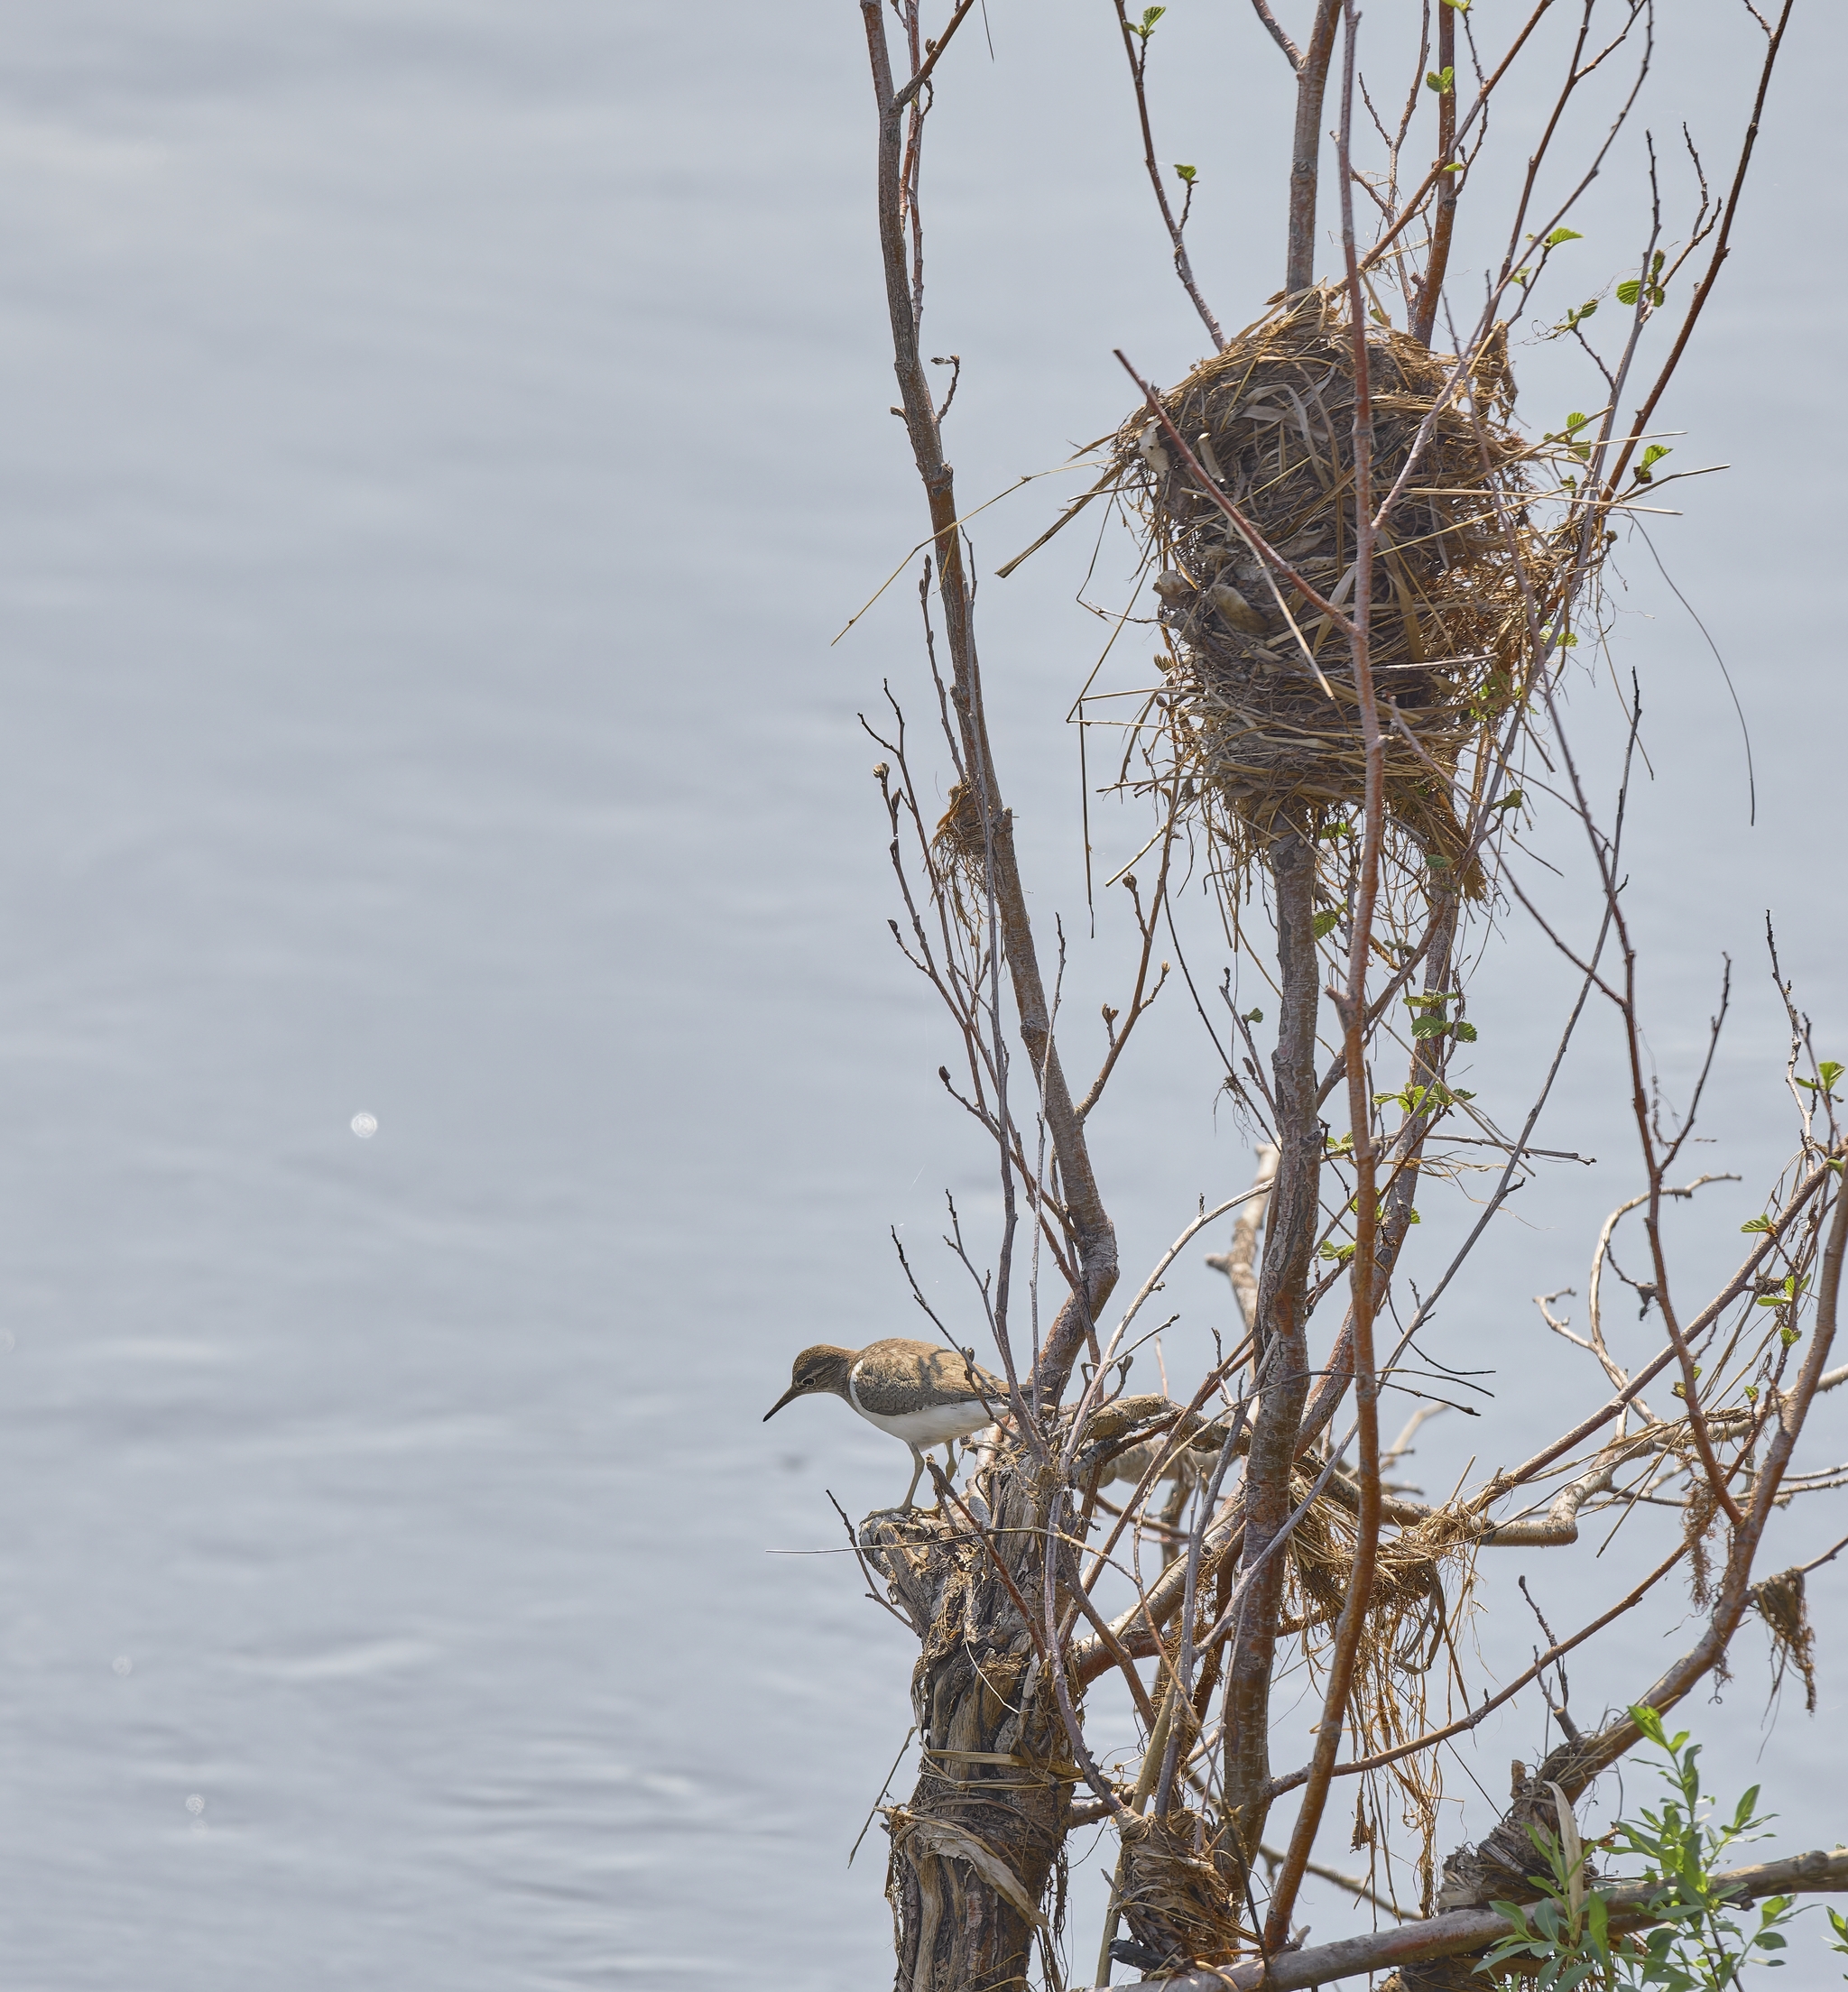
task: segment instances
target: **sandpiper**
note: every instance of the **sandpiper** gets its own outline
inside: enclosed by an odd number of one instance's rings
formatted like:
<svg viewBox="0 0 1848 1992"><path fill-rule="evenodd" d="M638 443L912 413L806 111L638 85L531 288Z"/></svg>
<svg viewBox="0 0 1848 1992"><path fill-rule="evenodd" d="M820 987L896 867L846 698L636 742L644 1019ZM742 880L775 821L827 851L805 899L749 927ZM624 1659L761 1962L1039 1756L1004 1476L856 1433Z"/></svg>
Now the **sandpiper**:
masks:
<svg viewBox="0 0 1848 1992"><path fill-rule="evenodd" d="M799 1396L830 1393L845 1399L864 1420L909 1444L916 1468L902 1505L908 1511L926 1466L920 1446L951 1446L955 1441L994 1423L1007 1405L1007 1386L975 1364L972 1356L922 1341L891 1337L858 1351L826 1344L805 1348L793 1361L791 1386L765 1416L765 1422Z"/></svg>

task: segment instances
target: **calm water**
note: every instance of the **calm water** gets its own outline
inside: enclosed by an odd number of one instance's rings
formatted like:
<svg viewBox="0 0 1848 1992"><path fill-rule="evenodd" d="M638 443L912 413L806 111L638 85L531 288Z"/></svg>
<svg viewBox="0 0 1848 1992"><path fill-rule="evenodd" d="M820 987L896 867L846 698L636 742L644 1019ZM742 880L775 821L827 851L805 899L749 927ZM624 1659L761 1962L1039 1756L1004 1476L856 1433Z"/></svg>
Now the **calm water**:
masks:
<svg viewBox="0 0 1848 1992"><path fill-rule="evenodd" d="M838 650L827 640L910 545L917 521L889 399L863 172L865 88L854 11L585 5L585 0L77 0L0 10L0 1978L10 1988L762 1985L826 1992L885 1982L879 1836L845 1858L908 1721L899 1629L859 1598L824 1485L854 1511L896 1497L903 1455L832 1406L761 1424L791 1351L910 1332L885 1228L896 1222L929 1259L944 1189L985 1210L986 1163L939 1102L936 1019L888 956L879 829L855 715L911 667L901 590ZM1775 1161L1777 1038L1755 954L1768 902L1824 1032L1845 1029L1833 741L1839 733L1837 410L1806 405L1793 362L1834 348L1840 281L1813 262L1840 235L1839 121L1822 108L1843 34L1817 20L1784 102L1797 136L1768 140L1757 234L1675 420L1739 468L1666 528L1672 561L1732 659L1760 756L1760 826L1745 830L1732 708L1704 650L1657 583L1622 605L1662 779L1640 806L1638 917L1653 945L1665 1070L1680 1073L1709 1007L1718 951L1751 982L1709 1130L1750 1174ZM971 356L957 438L966 493L1057 462L1116 418L1111 346L1170 373L1197 345L1169 294L1140 190L1104 18L989 0L997 60L966 50L965 97L947 106L933 281L944 347ZM990 671L1044 901L1083 933L1067 812L1077 792L1060 718L1095 648L1076 554L990 595ZM1178 1007L1098 1118L1129 1261L1249 1166ZM1533 1353L1529 1295L1582 1277L1586 1223L1628 1190L1606 1036L1561 1101L1558 1144L1619 1159L1541 1189L1445 1324L1447 1346ZM1825 1613L1825 1718L1785 1709L1762 1766L1788 1815L1784 1846L1840 1838L1841 1615ZM1476 1013L1511 1063L1531 1062L1557 982L1529 935L1512 928ZM1173 115L1226 184L1264 113L1229 134L1208 73L1190 75ZM1586 1704L1634 1690L1661 1650L1652 1633L1577 1676ZM1757 1637L1728 1705L1727 1775L1760 1745ZM1206 208L1221 269L1270 244L1249 204ZM1038 530L1059 484L1015 501L984 532L984 566ZM1177 1290L1178 1355L1226 1308L1203 1274ZM1688 1237L1724 1259L1751 1184ZM1094 1016L1106 967L1076 945L1072 1015ZM1512 1719L1481 1752L1492 1793L1532 1726ZM1435 1479L1502 1434L1431 1435ZM1715 121L1728 65L1705 58L1686 83ZM1505 1406L1506 1430L1546 1419L1563 1383ZM1793 1524L1793 1554L1831 1540L1837 1508ZM1268 274L1223 288L1234 321L1255 312ZM1009 66L1056 31L1055 67L1037 81Z"/></svg>

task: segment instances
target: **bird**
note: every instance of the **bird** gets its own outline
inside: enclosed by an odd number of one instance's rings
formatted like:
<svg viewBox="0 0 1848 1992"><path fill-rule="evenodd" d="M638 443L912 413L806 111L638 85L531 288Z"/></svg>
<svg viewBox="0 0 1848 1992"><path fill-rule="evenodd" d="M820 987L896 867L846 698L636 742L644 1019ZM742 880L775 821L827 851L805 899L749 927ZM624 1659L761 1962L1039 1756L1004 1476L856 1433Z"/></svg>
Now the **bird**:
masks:
<svg viewBox="0 0 1848 1992"><path fill-rule="evenodd" d="M952 1446L954 1442L994 1423L1008 1400L1007 1386L973 1362L973 1353L907 1338L888 1338L857 1350L820 1343L802 1350L793 1360L790 1387L764 1416L764 1423L801 1395L831 1394L844 1398L866 1422L909 1444L916 1468L901 1506L908 1512L926 1466L920 1446Z"/></svg>
<svg viewBox="0 0 1848 1992"><path fill-rule="evenodd" d="M1206 598L1211 605L1233 629L1247 634L1261 636L1268 634L1270 625L1262 613L1252 605L1237 589L1223 580L1215 580L1206 591Z"/></svg>

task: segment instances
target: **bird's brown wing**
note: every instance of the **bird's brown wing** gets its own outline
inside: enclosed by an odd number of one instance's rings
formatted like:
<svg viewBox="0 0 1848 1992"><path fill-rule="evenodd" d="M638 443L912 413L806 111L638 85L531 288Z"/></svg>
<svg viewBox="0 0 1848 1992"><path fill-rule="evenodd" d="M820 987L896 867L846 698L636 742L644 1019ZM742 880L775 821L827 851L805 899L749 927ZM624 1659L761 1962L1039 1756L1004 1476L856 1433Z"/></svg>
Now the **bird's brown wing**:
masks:
<svg viewBox="0 0 1848 1992"><path fill-rule="evenodd" d="M918 1388L921 1385L932 1403L963 1403L984 1399L1001 1412L1006 1404L1006 1386L958 1352L938 1345L895 1338L866 1347L854 1369L854 1393L862 1408L877 1416L896 1416L919 1407Z"/></svg>
<svg viewBox="0 0 1848 1992"><path fill-rule="evenodd" d="M932 1352L932 1382L947 1396L986 1398L999 1410L1004 1409L1007 1399L1007 1385L958 1352L940 1347Z"/></svg>

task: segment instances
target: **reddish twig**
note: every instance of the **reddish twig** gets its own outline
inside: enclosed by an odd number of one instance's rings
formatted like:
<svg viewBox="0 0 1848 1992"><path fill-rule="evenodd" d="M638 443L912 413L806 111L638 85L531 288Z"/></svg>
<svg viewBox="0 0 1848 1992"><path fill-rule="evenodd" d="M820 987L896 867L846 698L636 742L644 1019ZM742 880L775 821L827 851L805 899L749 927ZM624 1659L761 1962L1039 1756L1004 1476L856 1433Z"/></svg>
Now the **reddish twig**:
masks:
<svg viewBox="0 0 1848 1992"><path fill-rule="evenodd" d="M1365 761L1363 853L1352 927L1347 987L1335 1000L1344 1028L1355 1188L1355 1248L1352 1261L1351 1347L1358 1435L1359 1508L1354 1556L1327 1667L1322 1711L1307 1784L1281 1868L1274 1877L1262 1941L1268 1953L1281 1950L1289 1936L1290 1918L1324 1812L1348 1707L1355 1661L1371 1602L1381 1520L1378 1395L1373 1342L1379 1195L1364 1037L1368 1010L1366 989L1385 822L1384 746L1371 662L1370 634L1374 539L1372 485L1372 419L1370 361L1354 231L1351 154L1357 22L1352 0L1342 0L1344 21L1341 116L1337 138L1343 239L1354 370L1354 453L1355 538L1354 625L1350 641Z"/></svg>
<svg viewBox="0 0 1848 1992"><path fill-rule="evenodd" d="M1185 244L1186 209L1178 222L1174 215L1155 155L1145 82L1150 39L1132 28L1125 11L1124 0L1114 0L1132 83L1143 143L1145 165L1171 245L1176 273L1208 332L1216 351L1223 351L1226 342L1219 323L1198 288Z"/></svg>
<svg viewBox="0 0 1848 1992"><path fill-rule="evenodd" d="M1675 342L1655 382L1635 416L1631 429L1604 488L1605 503L1612 502L1636 447L1646 434L1655 409L1682 358L1696 322L1714 286L1721 266L1730 252L1730 237L1756 143L1771 78L1795 0L1786 0L1769 42L1750 119L1713 254L1707 268L1695 291Z"/></svg>
<svg viewBox="0 0 1848 1992"><path fill-rule="evenodd" d="M959 4L943 32L929 47L926 59L912 77L892 97L892 108L897 111L904 110L923 88L947 45L975 4L975 0L959 0Z"/></svg>
<svg viewBox="0 0 1848 1992"><path fill-rule="evenodd" d="M1438 96L1438 150L1437 166L1440 178L1429 257L1419 284L1418 307L1412 327L1414 336L1429 347L1444 284L1454 229L1459 174L1455 171L1456 119L1455 9L1439 0L1437 63L1440 80L1446 76L1450 81Z"/></svg>

